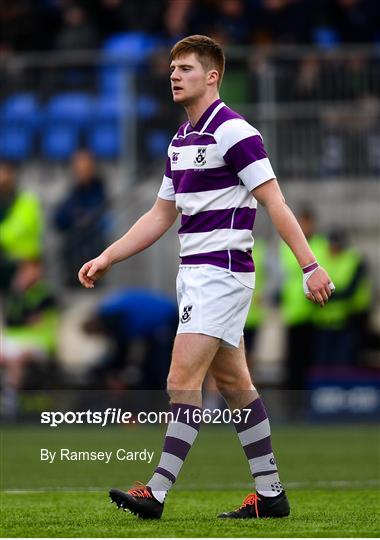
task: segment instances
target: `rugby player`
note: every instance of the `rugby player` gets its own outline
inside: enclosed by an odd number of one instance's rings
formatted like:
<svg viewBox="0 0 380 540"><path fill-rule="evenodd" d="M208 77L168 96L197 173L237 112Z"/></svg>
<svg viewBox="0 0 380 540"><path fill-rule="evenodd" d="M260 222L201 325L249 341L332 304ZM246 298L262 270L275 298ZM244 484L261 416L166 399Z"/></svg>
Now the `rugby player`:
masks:
<svg viewBox="0 0 380 540"><path fill-rule="evenodd" d="M146 485L137 485L125 492L117 489L110 490L110 497L118 506L129 510L143 518L160 518L163 511L165 498L175 481L199 430L202 401L201 390L206 373L210 370L218 388L232 410L237 410L234 425L247 458L255 486L255 492L248 495L237 510L220 513L219 518L243 518L284 517L290 513L288 500L280 481L279 474L272 448L270 426L264 405L252 382L244 352L243 329L250 304L255 277L251 251L253 243L252 233L258 203L264 206L279 234L292 250L299 264L305 293L308 298L323 307L328 301L334 287L325 270L319 266L296 219L284 199L266 152L260 133L243 118L222 102L218 95L226 62L221 46L207 36L193 35L183 39L174 46L170 55L170 76L173 101L185 108L188 119L178 130L169 146L165 172L156 202L151 209L136 222L129 231L96 258L84 264L79 273L79 281L88 289L114 264L127 259L152 245L171 227L180 212L182 221L179 231L181 261L177 281L177 292L180 320L173 350L167 388L175 421L169 422L159 463ZM238 415L242 409L249 409L249 415Z"/></svg>

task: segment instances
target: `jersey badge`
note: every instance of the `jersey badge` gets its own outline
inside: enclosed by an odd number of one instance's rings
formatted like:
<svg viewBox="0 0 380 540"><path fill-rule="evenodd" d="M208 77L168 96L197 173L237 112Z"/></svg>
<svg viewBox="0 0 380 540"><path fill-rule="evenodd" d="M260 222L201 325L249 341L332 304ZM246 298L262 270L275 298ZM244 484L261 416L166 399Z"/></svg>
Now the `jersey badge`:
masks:
<svg viewBox="0 0 380 540"><path fill-rule="evenodd" d="M204 166L206 163L206 153L207 147L198 147L196 156L194 162L193 162L195 166L200 167Z"/></svg>

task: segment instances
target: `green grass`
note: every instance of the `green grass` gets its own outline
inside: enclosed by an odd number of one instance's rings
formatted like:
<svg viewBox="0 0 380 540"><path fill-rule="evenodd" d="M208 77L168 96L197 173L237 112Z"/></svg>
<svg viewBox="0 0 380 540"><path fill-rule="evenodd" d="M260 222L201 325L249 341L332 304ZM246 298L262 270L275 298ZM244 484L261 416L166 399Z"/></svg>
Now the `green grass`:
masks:
<svg viewBox="0 0 380 540"><path fill-rule="evenodd" d="M376 427L355 425L335 426L316 426L274 427L273 439L282 480L286 485L292 509L290 517L278 520L229 521L215 519L218 512L235 508L252 488L247 465L236 435L227 426L219 429L203 427L176 486L168 497L161 521L142 521L109 505L107 494L108 487L128 487L134 479L147 480L159 458L164 428L121 428L91 429L6 428L2 434L0 535L6 537L257 537L378 537L380 530L378 517L380 477L379 462L379 435ZM112 461L108 464L93 462L59 462L51 465L40 461L40 447L52 450L67 447L77 450L115 450L120 447L135 451L144 448L156 452L152 464Z"/></svg>
<svg viewBox="0 0 380 540"><path fill-rule="evenodd" d="M105 494L93 493L7 494L2 496L1 535L8 537L146 537L315 537L377 537L379 529L375 517L376 507L379 501L376 494L368 490L346 491L340 490L324 491L313 491L297 490L290 493L292 512L288 518L273 520L219 520L215 517L218 512L230 509L239 504L246 492L240 491L179 491L168 498L164 515L160 521L143 521L112 506L108 502Z"/></svg>

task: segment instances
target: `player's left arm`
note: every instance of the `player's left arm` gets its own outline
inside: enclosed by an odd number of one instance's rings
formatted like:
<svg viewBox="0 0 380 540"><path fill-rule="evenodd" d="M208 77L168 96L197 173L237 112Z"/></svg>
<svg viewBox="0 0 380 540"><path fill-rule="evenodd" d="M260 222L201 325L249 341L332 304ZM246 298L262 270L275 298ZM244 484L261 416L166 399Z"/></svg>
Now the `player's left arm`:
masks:
<svg viewBox="0 0 380 540"><path fill-rule="evenodd" d="M274 178L261 184L252 190L252 194L259 203L265 207L273 223L281 237L288 245L294 254L300 266L304 271L304 276L308 278L304 281L308 299L319 304L322 308L328 300L332 292L331 287L331 280L325 270L321 267L316 265L316 258L311 249L295 216L287 204L276 179ZM307 276L309 269L310 277Z"/></svg>

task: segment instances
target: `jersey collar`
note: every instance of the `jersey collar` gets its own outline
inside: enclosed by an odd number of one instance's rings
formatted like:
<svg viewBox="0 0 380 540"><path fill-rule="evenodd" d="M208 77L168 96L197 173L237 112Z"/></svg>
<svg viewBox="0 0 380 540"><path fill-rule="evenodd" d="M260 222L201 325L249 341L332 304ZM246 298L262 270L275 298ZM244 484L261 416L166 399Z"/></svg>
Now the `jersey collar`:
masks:
<svg viewBox="0 0 380 540"><path fill-rule="evenodd" d="M193 131L200 132L215 109L222 103L222 99L217 99L208 107L197 122L194 127L189 122L187 130L188 132Z"/></svg>

